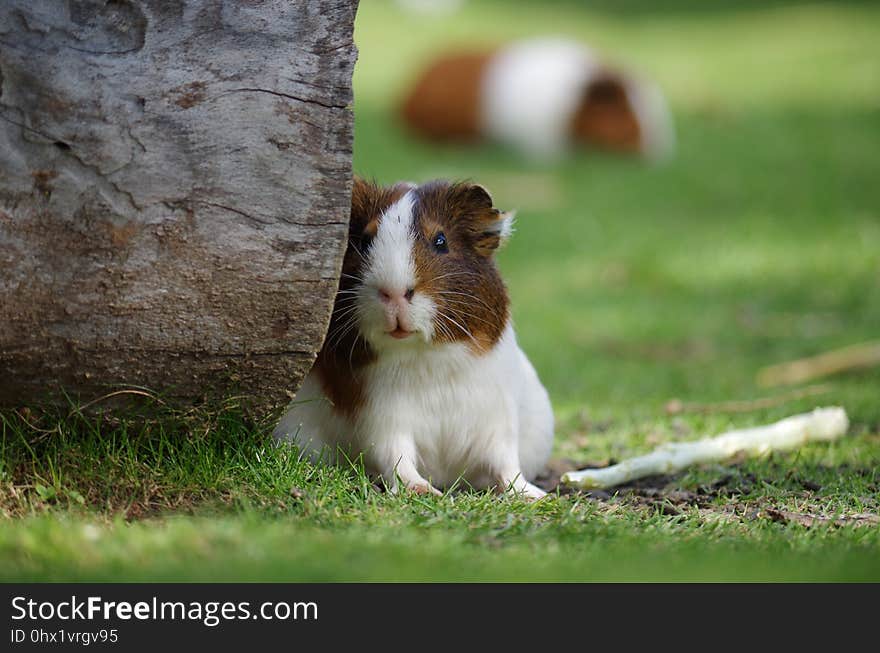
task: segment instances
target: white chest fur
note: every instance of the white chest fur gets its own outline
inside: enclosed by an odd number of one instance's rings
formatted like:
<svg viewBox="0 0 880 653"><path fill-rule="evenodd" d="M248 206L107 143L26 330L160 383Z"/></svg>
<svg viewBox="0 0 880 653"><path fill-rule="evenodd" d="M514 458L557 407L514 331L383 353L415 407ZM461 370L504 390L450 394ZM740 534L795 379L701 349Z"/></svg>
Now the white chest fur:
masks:
<svg viewBox="0 0 880 653"><path fill-rule="evenodd" d="M321 391L320 383L310 375L294 404L276 429L276 437L292 440L315 455L323 448L340 445L363 455L367 464L394 486L397 476L409 486L425 481L447 487L461 478L478 488L496 483L516 485L520 491L539 472L549 456L553 434L553 418L548 396L528 360L518 346L511 325L491 351L478 357L461 343L438 346L408 347L382 352L377 361L362 371L366 398L353 417L346 417L333 408Z"/></svg>

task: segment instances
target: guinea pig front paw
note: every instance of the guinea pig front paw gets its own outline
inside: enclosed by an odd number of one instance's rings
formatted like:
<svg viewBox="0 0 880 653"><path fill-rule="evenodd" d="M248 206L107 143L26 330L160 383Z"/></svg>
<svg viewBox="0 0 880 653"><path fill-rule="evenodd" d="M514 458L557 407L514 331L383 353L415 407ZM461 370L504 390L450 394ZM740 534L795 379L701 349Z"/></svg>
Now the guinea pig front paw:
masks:
<svg viewBox="0 0 880 653"><path fill-rule="evenodd" d="M418 495L429 495L442 496L442 492L435 488L429 483L414 483L406 486L407 490Z"/></svg>
<svg viewBox="0 0 880 653"><path fill-rule="evenodd" d="M406 491L418 495L428 495L443 496L442 492L435 488L426 480L417 480L419 481L400 482L396 482L387 489L393 494L399 494L402 488Z"/></svg>
<svg viewBox="0 0 880 653"><path fill-rule="evenodd" d="M548 496L547 492L530 483L527 483L525 488L521 492L517 490L517 495L528 501L538 501Z"/></svg>
<svg viewBox="0 0 880 653"><path fill-rule="evenodd" d="M529 483L518 474L508 481L503 476L498 483L498 489L500 490L527 501L536 501L544 498L548 495L545 491L530 483Z"/></svg>

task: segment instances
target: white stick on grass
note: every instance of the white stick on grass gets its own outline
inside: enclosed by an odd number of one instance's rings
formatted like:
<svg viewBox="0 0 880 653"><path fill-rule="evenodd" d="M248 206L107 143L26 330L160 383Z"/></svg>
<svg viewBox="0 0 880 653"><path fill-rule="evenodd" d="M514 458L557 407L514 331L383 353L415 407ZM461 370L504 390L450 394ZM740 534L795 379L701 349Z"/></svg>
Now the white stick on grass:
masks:
<svg viewBox="0 0 880 653"><path fill-rule="evenodd" d="M845 409L838 407L816 408L812 412L792 416L772 424L758 427L733 431L714 437L692 442L672 442L661 446L650 454L630 459L606 468L582 470L563 474L561 483L585 489L608 488L651 475L674 473L694 464L724 461L741 452L754 456L764 456L773 451L794 449L809 441L834 440L845 434L849 424Z"/></svg>

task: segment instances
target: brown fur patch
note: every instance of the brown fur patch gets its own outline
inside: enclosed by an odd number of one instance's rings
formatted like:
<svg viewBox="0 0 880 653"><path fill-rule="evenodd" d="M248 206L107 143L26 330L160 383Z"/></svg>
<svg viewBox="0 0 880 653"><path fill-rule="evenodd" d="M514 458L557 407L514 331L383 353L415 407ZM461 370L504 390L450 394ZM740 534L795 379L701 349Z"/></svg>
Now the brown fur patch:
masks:
<svg viewBox="0 0 880 653"><path fill-rule="evenodd" d="M625 84L620 76L611 72L605 72L590 82L572 122L572 134L576 140L605 149L630 153L639 151L643 145L641 129L636 115L627 95Z"/></svg>
<svg viewBox="0 0 880 653"><path fill-rule="evenodd" d="M414 215L418 234L414 254L418 283L415 291L428 294L436 304L438 311L436 340L440 342L466 342L476 354L486 353L499 340L508 320L509 302L505 285L491 255L501 242L496 229L503 214L493 207L491 198L484 188L470 184L455 184L439 181L420 186ZM438 253L431 243L440 231L447 237L448 253Z"/></svg>
<svg viewBox="0 0 880 653"><path fill-rule="evenodd" d="M426 137L437 140L477 140L480 136L480 116L482 80L485 68L494 53L489 51L466 53L444 57L432 63L416 81L402 105L401 112L404 119L409 126Z"/></svg>

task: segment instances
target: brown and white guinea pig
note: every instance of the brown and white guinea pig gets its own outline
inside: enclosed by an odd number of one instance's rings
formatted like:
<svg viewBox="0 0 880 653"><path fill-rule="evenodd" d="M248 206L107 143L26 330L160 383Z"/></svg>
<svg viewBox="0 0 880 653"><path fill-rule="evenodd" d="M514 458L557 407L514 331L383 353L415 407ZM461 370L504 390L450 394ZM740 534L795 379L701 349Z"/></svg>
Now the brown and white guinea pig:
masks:
<svg viewBox="0 0 880 653"><path fill-rule="evenodd" d="M274 432L277 439L294 442L314 460L334 459L340 448L348 457L362 455L367 471L379 475L393 492L401 486L415 491L440 494L436 487L450 487L460 480L476 488L496 487L536 499L546 494L530 482L546 464L553 441L553 415L548 395L529 361L519 347L511 323L507 291L492 256L511 233L512 215L495 209L490 195L481 185L435 181L418 186L404 183L385 188L357 179L353 187L349 245L344 258L341 281L325 343L296 398Z"/></svg>
<svg viewBox="0 0 880 653"><path fill-rule="evenodd" d="M563 39L543 38L518 41L491 51L462 52L441 57L428 66L405 97L401 107L402 118L414 131L428 139L443 141L487 139L513 147L532 158L541 160L554 159L577 144L660 159L670 156L674 148L674 129L664 96L656 85L605 65L590 49L580 43Z"/></svg>

